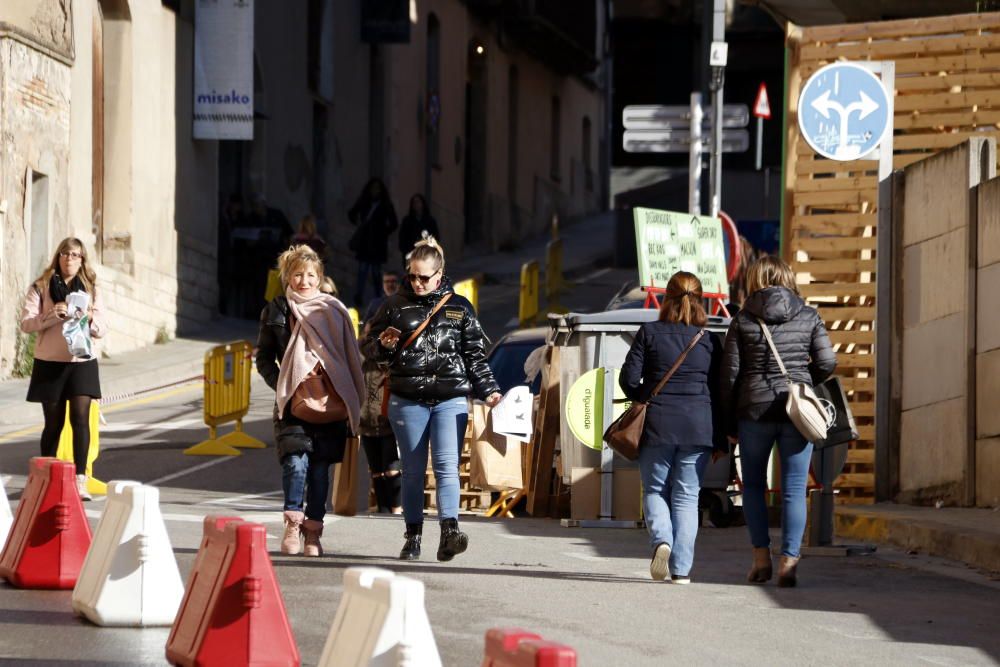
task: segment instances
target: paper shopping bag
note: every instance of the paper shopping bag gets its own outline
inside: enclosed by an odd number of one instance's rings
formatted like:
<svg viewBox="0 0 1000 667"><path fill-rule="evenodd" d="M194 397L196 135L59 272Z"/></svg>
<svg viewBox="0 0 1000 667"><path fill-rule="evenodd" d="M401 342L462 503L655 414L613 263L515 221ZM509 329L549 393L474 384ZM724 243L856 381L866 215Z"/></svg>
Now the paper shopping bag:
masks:
<svg viewBox="0 0 1000 667"><path fill-rule="evenodd" d="M473 426L470 465L470 486L483 490L500 491L523 488L522 463L522 451L521 442L511 437L499 435L493 432L490 416L490 408L483 403L475 401L472 408L473 416Z"/></svg>
<svg viewBox="0 0 1000 667"><path fill-rule="evenodd" d="M355 516L357 509L357 467L359 452L359 439L356 435L347 439L343 460L335 467L334 493L333 508L335 514L343 516Z"/></svg>

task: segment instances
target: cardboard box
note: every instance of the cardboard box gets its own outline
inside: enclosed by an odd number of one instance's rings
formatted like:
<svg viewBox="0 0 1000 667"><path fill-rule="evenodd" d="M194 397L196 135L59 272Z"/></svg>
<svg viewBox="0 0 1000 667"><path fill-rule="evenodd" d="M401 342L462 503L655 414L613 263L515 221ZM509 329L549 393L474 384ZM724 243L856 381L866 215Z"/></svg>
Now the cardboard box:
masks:
<svg viewBox="0 0 1000 667"><path fill-rule="evenodd" d="M571 471L571 518L579 520L598 519L600 513L601 479L600 469L574 467ZM638 469L628 468L626 469L615 469L613 475L613 513L615 519L637 521L641 519L641 487Z"/></svg>

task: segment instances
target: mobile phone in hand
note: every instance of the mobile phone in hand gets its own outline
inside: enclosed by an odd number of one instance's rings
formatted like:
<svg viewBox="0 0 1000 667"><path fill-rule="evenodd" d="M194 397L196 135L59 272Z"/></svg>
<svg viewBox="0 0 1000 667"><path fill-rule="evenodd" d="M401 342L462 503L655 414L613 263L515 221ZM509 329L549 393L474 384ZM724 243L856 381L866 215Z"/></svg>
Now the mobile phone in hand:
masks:
<svg viewBox="0 0 1000 667"><path fill-rule="evenodd" d="M385 329L383 333L392 336L399 337L402 332L397 328L390 326Z"/></svg>

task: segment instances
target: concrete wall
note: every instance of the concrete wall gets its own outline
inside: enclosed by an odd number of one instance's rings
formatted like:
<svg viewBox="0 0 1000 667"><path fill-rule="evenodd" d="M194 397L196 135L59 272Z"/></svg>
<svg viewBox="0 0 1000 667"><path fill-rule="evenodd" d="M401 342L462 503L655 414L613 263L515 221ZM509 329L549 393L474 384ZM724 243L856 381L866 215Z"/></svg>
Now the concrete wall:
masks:
<svg viewBox="0 0 1000 667"><path fill-rule="evenodd" d="M993 187L977 191L980 182L995 175L995 142L977 138L905 169L905 195L902 216L902 374L902 406L899 463L900 500L911 502L941 500L948 504L974 504L977 471L993 471L987 459L999 449L988 437L979 444L987 458L979 457L971 440L975 428L977 396L984 395L974 386L975 364L980 365L980 388L985 380L982 366L991 362L988 354L975 355L977 311L984 309L972 299L977 292L971 244L977 233L977 212L994 216ZM995 333L979 335L981 339L997 338ZM1000 427L989 433L983 435L1000 435ZM992 340L993 347L1000 347L1000 341Z"/></svg>
<svg viewBox="0 0 1000 667"><path fill-rule="evenodd" d="M1000 412L997 408L1000 403L1000 179L994 179L980 186L978 194L977 300L976 337L976 505L1000 507Z"/></svg>

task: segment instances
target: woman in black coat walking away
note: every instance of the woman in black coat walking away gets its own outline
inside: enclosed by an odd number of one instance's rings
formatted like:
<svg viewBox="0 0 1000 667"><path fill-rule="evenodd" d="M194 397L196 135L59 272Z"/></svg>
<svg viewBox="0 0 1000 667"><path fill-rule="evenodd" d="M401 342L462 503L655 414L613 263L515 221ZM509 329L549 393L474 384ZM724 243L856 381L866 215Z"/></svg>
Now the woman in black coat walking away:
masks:
<svg viewBox="0 0 1000 667"><path fill-rule="evenodd" d="M364 312L365 284L369 281L373 288L373 296L378 297L381 293L382 265L387 261L389 236L398 227L398 220L388 192L383 182L377 178L372 178L365 186L359 198L348 212L348 217L357 228L349 241L349 248L354 254L358 262L358 271L354 298L355 304L360 311Z"/></svg>
<svg viewBox="0 0 1000 667"><path fill-rule="evenodd" d="M817 385L830 376L836 365L836 357L823 322L816 309L806 305L796 288L794 274L788 264L776 257L766 256L755 261L747 271L746 282L748 297L741 311L732 321L726 338L722 368L722 394L730 442L739 442L743 480L743 509L753 548L753 564L748 576L749 583L764 583L772 577L767 509L765 500L767 464L776 441L781 467L782 519L782 546L778 572L778 586L796 586L796 571L806 520L806 487L813 446L799 432L786 414L787 385L762 329L768 327L776 349L792 381Z"/></svg>
<svg viewBox="0 0 1000 667"><path fill-rule="evenodd" d="M653 579L662 581L670 574L672 583L689 584L699 520L698 504L701 481L713 449L713 389L718 383L718 373L722 350L718 340L703 329L707 321L701 282L689 272L677 272L669 280L661 307L659 321L642 324L626 357L619 380L621 388L631 401L649 401L639 452L639 462L643 491L643 507L653 553L649 571ZM651 397L655 387L684 353L684 360L661 391Z"/></svg>
<svg viewBox="0 0 1000 667"><path fill-rule="evenodd" d="M437 222L430 213L424 196L418 193L411 196L408 213L403 219L400 226L398 239L400 252L405 264L406 256L413 250L416 243L424 238L424 234L436 238L440 238Z"/></svg>

